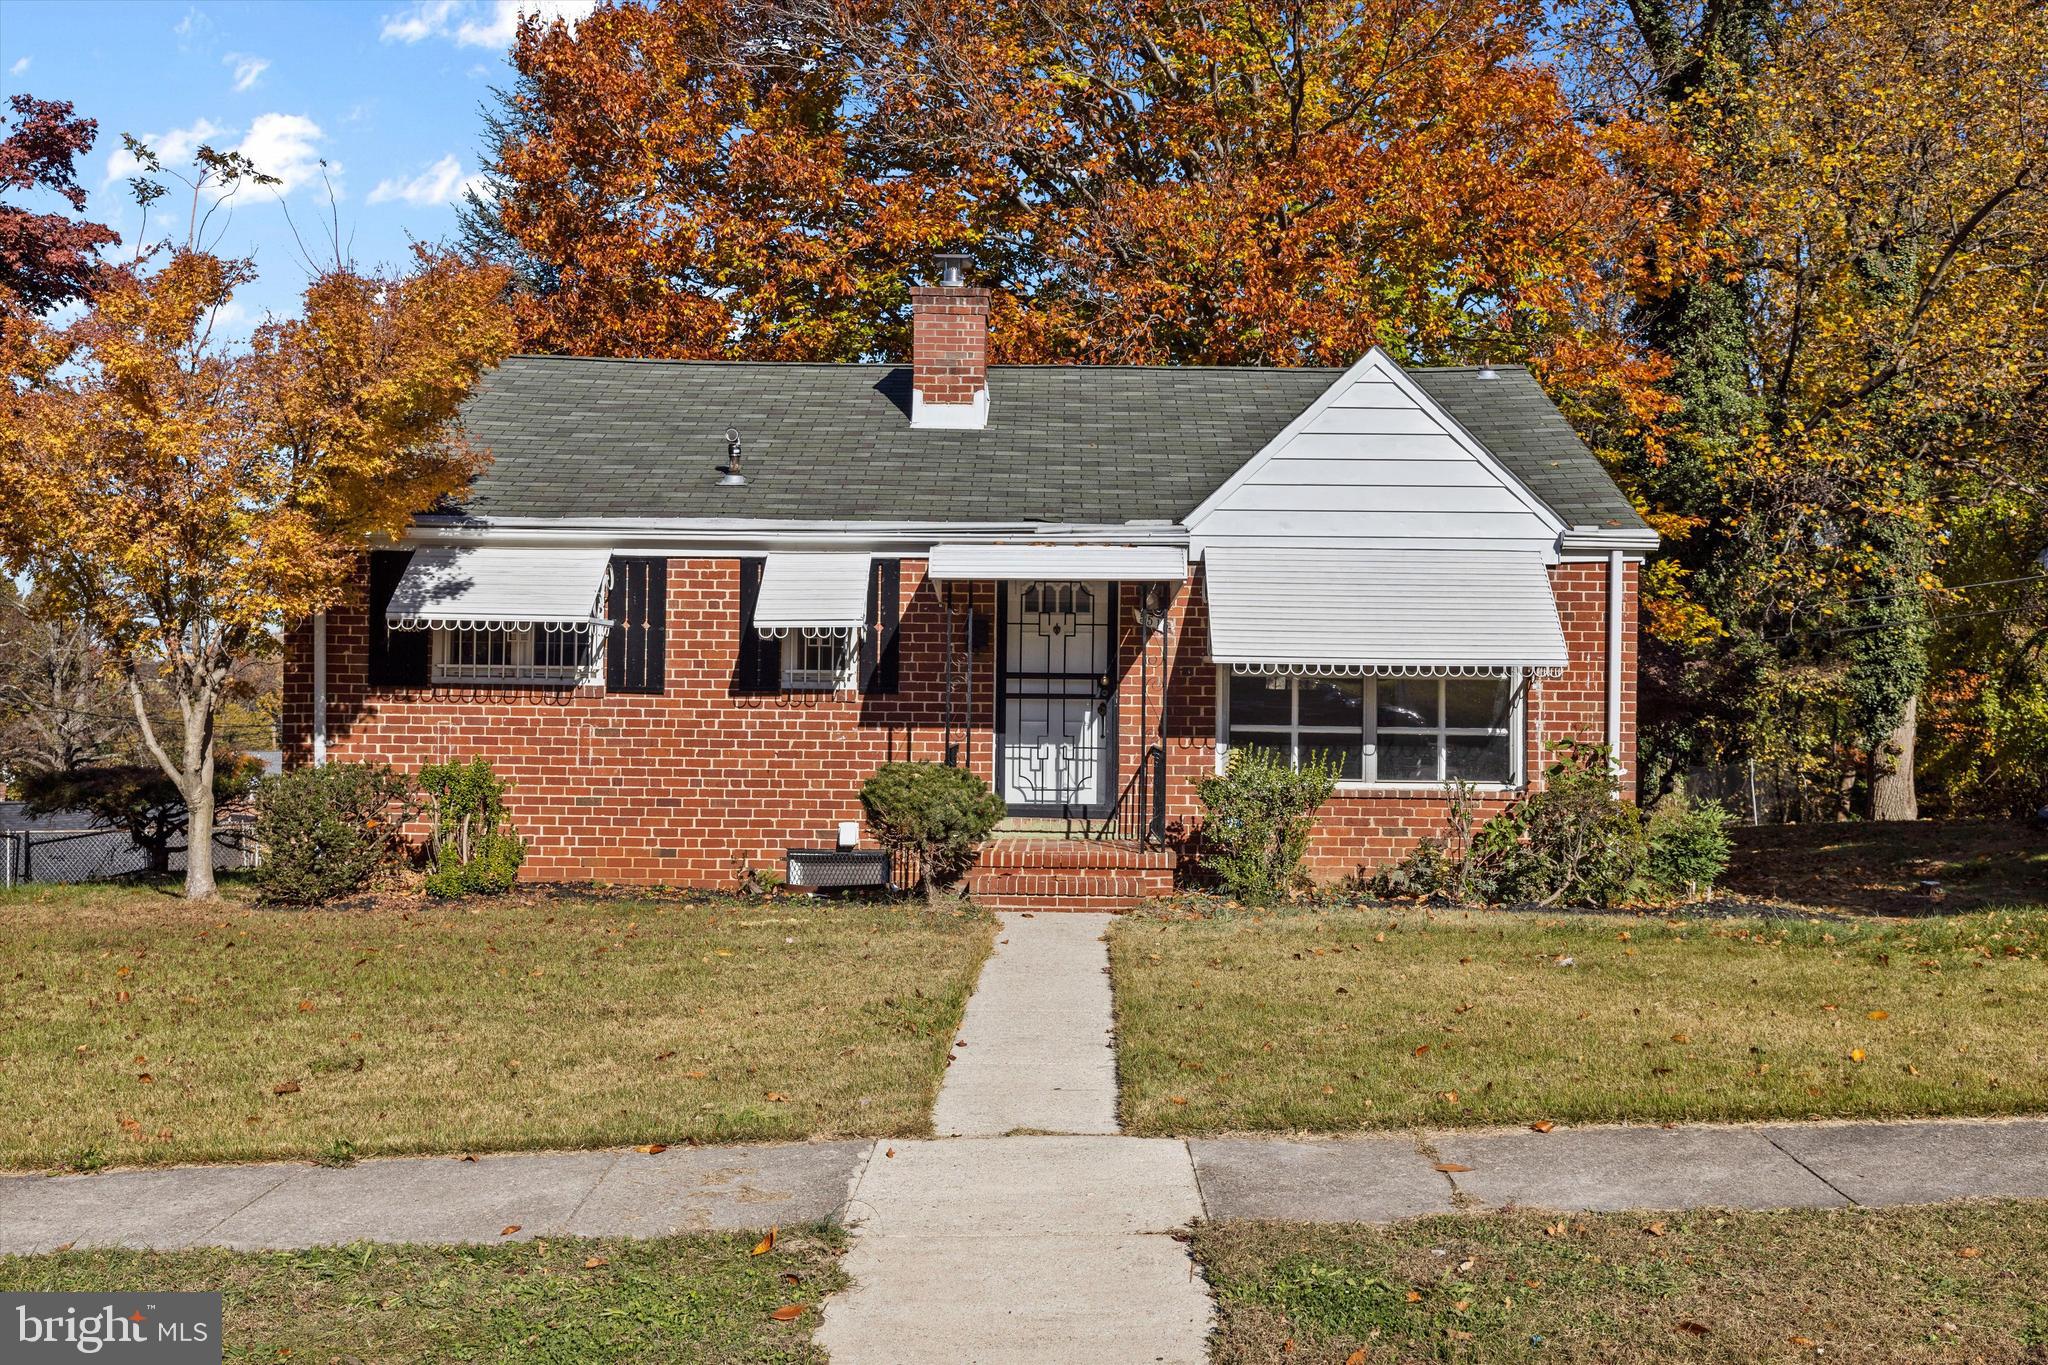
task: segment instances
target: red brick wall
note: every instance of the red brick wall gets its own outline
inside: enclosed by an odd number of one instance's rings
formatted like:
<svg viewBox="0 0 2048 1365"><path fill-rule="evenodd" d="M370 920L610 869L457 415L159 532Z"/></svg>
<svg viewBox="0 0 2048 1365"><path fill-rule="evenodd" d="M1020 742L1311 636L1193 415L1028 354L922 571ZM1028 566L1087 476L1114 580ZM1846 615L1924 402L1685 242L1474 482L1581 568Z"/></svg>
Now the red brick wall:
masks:
<svg viewBox="0 0 2048 1365"><path fill-rule="evenodd" d="M926 403L965 405L987 388L987 317L991 292L983 287L913 287L913 387Z"/></svg>
<svg viewBox="0 0 2048 1365"><path fill-rule="evenodd" d="M367 637L361 605L329 613L329 754L334 761L380 761L403 767L482 754L514 782L513 819L529 842L528 878L730 886L745 867L780 869L785 847L831 847L839 820L859 819L858 784L880 763L896 759L940 760L945 742L944 608L919 559L903 561L900 692L892 696L737 696L729 690L738 642L738 571L734 559L675 558L668 563L667 692L660 696L607 695L599 688L369 688L365 682ZM1215 768L1217 675L1207 656L1205 616L1198 582L1173 595L1167 661L1153 638L1140 665L1136 586L1123 588L1118 616L1118 789L1128 782L1159 730L1160 668L1171 669L1165 719L1170 827L1179 838L1195 823L1194 779ZM1565 678L1533 685L1527 771L1540 771L1540 743L1568 734L1598 739L1604 729L1605 564L1565 564L1552 571L1573 663ZM1325 817L1311 856L1319 876L1342 876L1387 861L1441 826L1441 794L1425 790L1338 794ZM956 676L956 720L977 722L954 735L971 770L993 781L994 637L972 660L972 691ZM288 636L284 719L287 762L306 762L311 753L310 627ZM1634 565L1628 573L1624 786L1633 783ZM970 603L993 623L994 585L952 585L957 612Z"/></svg>

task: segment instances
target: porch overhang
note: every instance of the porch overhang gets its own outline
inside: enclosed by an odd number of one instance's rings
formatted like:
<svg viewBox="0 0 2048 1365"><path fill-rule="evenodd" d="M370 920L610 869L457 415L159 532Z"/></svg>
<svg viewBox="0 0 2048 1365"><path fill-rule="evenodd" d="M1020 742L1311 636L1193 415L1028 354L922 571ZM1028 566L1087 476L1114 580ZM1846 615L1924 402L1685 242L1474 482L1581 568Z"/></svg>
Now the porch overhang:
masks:
<svg viewBox="0 0 2048 1365"><path fill-rule="evenodd" d="M926 577L936 581L977 580L1177 582L1186 578L1187 556L1182 546L1140 545L997 543L941 543L932 547Z"/></svg>
<svg viewBox="0 0 2048 1365"><path fill-rule="evenodd" d="M386 627L401 630L601 629L609 625L602 598L609 572L610 552L592 549L551 549L499 546L429 547L415 549L386 606Z"/></svg>
<svg viewBox="0 0 2048 1365"><path fill-rule="evenodd" d="M1543 556L1535 551L1350 548L1216 547L1204 556L1212 661L1246 673L1498 674L1519 671L1556 676L1567 666L1569 655Z"/></svg>
<svg viewBox="0 0 2048 1365"><path fill-rule="evenodd" d="M771 553L766 557L753 615L754 628L762 635L777 637L793 633L815 637L859 634L866 625L872 556L862 553Z"/></svg>

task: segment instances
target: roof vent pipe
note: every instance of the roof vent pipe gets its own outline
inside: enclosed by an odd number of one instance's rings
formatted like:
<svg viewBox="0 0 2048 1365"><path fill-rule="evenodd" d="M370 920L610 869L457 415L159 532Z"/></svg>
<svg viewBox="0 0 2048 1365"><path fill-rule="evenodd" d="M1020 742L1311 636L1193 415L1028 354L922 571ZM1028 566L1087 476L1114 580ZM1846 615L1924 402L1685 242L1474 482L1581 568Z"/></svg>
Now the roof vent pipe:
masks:
<svg viewBox="0 0 2048 1365"><path fill-rule="evenodd" d="M742 450L738 429L728 427L725 433L728 449L728 463L719 482L721 486L745 486L749 482L741 470Z"/></svg>
<svg viewBox="0 0 2048 1365"><path fill-rule="evenodd" d="M1493 380L1498 378L1498 373L1490 362L1482 362L1477 371L1476 378L1480 380Z"/></svg>

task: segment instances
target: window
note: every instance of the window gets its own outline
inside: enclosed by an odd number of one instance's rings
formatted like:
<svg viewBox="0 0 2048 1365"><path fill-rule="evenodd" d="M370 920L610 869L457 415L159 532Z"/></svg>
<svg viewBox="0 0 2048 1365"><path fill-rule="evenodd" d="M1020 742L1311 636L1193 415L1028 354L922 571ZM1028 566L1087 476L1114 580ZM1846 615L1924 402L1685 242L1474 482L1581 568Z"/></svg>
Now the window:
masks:
<svg viewBox="0 0 2048 1365"><path fill-rule="evenodd" d="M839 633L811 635L793 629L781 639L783 689L791 691L834 691L855 686L857 661L850 634Z"/></svg>
<svg viewBox="0 0 2048 1365"><path fill-rule="evenodd" d="M1319 754L1337 759L1343 782L1433 786L1452 778L1479 783L1510 784L1518 776L1519 688L1507 676L1468 678L1227 676L1225 747L1259 747L1286 757L1293 766Z"/></svg>
<svg viewBox="0 0 2048 1365"><path fill-rule="evenodd" d="M432 678L435 683L539 683L576 684L593 680L594 653L591 632L581 628L559 629L537 626L495 630L435 630Z"/></svg>

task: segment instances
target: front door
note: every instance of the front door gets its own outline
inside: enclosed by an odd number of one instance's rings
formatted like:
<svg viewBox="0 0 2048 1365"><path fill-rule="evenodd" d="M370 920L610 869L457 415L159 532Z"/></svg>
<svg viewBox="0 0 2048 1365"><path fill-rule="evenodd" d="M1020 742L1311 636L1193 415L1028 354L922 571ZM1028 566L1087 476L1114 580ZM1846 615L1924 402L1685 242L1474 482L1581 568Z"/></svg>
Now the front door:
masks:
<svg viewBox="0 0 2048 1365"><path fill-rule="evenodd" d="M1114 709L1112 656L1115 586L1100 582L1013 582L1005 585L1000 679L1002 692L1001 785L1005 801L1015 814L1104 814L1113 788Z"/></svg>

